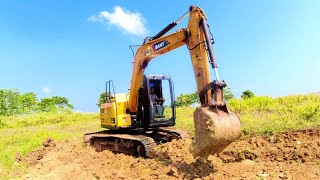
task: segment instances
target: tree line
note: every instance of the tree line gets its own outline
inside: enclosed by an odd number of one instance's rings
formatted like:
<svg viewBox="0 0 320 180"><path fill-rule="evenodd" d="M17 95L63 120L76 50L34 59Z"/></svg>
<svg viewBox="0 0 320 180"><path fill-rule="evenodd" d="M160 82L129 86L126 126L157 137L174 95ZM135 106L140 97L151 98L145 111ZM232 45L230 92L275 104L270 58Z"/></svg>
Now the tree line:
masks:
<svg viewBox="0 0 320 180"><path fill-rule="evenodd" d="M200 103L199 94L196 90L195 92L187 94L182 94L178 96L177 97L175 102L175 106L178 107L187 106L191 106L189 105ZM225 101L228 101L234 98L235 98L235 96L232 92L232 91L229 87L225 87L227 88L224 88L224 97ZM241 99L248 99L253 97L256 95L250 90L246 90L242 92Z"/></svg>
<svg viewBox="0 0 320 180"><path fill-rule="evenodd" d="M182 94L178 96L177 97L174 103L176 107L189 106L193 104L195 104L200 103L199 94L196 90L195 92L191 93ZM229 87L225 87L224 90L224 95L225 101L235 98L235 96L232 92L232 91ZM248 99L253 97L256 95L250 90L246 90L242 92L241 98L244 99ZM101 93L97 103L97 105L99 108L101 104L106 103L107 95L104 91L103 93Z"/></svg>
<svg viewBox="0 0 320 180"><path fill-rule="evenodd" d="M33 112L47 112L57 110L69 110L74 108L72 104L70 104L68 99L65 97L57 96L49 97L38 99L36 93L32 92L21 93L16 89L0 89L0 115L8 116L11 115L25 114Z"/></svg>

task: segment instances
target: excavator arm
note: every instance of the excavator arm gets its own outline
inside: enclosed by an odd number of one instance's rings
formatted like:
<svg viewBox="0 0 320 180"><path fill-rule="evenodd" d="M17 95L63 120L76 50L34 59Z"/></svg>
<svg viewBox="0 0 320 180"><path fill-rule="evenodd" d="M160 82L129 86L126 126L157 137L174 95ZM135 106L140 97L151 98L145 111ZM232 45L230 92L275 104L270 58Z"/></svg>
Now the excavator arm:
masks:
<svg viewBox="0 0 320 180"><path fill-rule="evenodd" d="M218 153L222 151L228 145L239 137L241 133L241 124L238 116L227 109L223 96L223 89L226 85L225 81L220 81L217 70L217 65L212 46L212 41L210 37L205 14L199 7L191 6L188 13L176 21L170 24L155 36L146 40L143 45L139 47L134 58L131 84L128 103L128 111L132 114L136 113L138 105L138 90L142 86L144 70L152 59L182 46L186 45L189 50L200 99L201 107L197 108L194 113L195 138L191 149L195 156L205 156L209 154ZM188 27L180 29L176 32L163 36L187 15L190 15ZM211 83L209 64L214 70L216 79Z"/></svg>
<svg viewBox="0 0 320 180"><path fill-rule="evenodd" d="M134 60L129 99L128 107L130 112L135 112L138 104L137 99L138 91L142 84L142 80L145 69L150 61L154 58L171 51L184 45L186 45L189 50L193 67L195 79L196 79L198 93L201 92L201 106L207 106L211 103L212 95L210 91L212 85L210 80L209 61L216 73L216 81L219 81L216 62L207 27L205 14L200 8L191 6L189 11L186 15L190 14L188 28L184 28L180 29L176 32L166 36L160 37L167 31L173 28L177 23L175 22L170 24L162 31L138 48ZM208 85L211 85L209 88L204 88ZM208 53L210 58L210 62L208 59ZM181 17L178 21L182 21ZM213 85L219 84L217 82ZM222 82L218 85L224 84ZM220 98L216 100L222 100Z"/></svg>

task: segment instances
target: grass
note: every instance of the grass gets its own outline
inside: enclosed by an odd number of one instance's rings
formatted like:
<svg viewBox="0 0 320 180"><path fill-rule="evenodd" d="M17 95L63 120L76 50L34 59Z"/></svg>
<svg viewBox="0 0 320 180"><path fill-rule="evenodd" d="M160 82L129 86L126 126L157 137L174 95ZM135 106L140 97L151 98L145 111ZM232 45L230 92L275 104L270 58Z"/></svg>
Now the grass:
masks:
<svg viewBox="0 0 320 180"><path fill-rule="evenodd" d="M194 134L194 126L193 117L193 113L195 109L196 108L186 107L178 107L180 108L176 108L176 123L175 128L178 129L186 130L187 131L189 135L193 136Z"/></svg>
<svg viewBox="0 0 320 180"><path fill-rule="evenodd" d="M15 156L19 151L24 156L41 145L43 141L50 137L56 140L70 140L81 141L84 133L101 130L98 113L89 114L66 112L52 112L50 113L38 113L26 115L12 116L0 116L0 177L10 178L15 171L25 171L25 167L14 163ZM320 96L313 95L297 96L291 96L275 98L269 97L255 97L247 100L233 99L228 102L228 107L239 115L242 123L242 130L244 135L249 134L271 134L292 129L306 128L320 125ZM177 118L175 128L188 131L192 137L194 133L193 124L193 114L194 108L186 107L180 107L176 109ZM164 113L169 113L168 107Z"/></svg>
<svg viewBox="0 0 320 180"><path fill-rule="evenodd" d="M3 117L5 116L0 117L0 124L1 122L0 131L0 177L10 178L10 174L14 171L16 171L17 166L13 166L15 157L17 153L21 153L24 156L33 150L41 146L42 142L46 140L49 136L55 140L75 140L80 142L84 133L100 130L100 127L98 114L88 114L65 112L53 112L51 113L39 113L27 115ZM19 171L26 168L20 167Z"/></svg>
<svg viewBox="0 0 320 180"><path fill-rule="evenodd" d="M274 98L270 97L262 96L244 100L237 99L233 99L228 102L228 105L230 109L239 115L242 123L243 134L272 134L276 132L280 132L289 130L294 129L307 128L317 126L320 124L320 95L297 95L295 96L290 96Z"/></svg>
<svg viewBox="0 0 320 180"><path fill-rule="evenodd" d="M296 129L314 127L320 125L320 95L297 95L295 96L290 96L274 98L265 96L260 96L247 99L233 99L228 101L227 105L229 109L238 114L242 123L242 131L244 135L253 134L273 134L273 133ZM193 113L194 109L189 107L181 107L176 109L177 114L176 127L178 129L183 129L188 131L192 137L194 133L193 118Z"/></svg>

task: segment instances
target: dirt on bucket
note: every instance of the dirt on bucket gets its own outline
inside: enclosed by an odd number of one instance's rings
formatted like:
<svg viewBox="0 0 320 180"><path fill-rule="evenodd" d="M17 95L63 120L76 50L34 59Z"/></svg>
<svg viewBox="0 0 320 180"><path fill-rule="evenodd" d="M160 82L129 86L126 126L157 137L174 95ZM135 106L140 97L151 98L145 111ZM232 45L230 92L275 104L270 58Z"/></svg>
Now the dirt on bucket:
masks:
<svg viewBox="0 0 320 180"><path fill-rule="evenodd" d="M211 108L207 107L199 107L194 112L194 118L195 136L192 145L190 149L195 157L200 156L207 156L211 154L220 153L224 149L230 144L235 141L240 137L241 133L241 123L239 118L236 114L231 112L229 113L222 112L219 114L214 112Z"/></svg>

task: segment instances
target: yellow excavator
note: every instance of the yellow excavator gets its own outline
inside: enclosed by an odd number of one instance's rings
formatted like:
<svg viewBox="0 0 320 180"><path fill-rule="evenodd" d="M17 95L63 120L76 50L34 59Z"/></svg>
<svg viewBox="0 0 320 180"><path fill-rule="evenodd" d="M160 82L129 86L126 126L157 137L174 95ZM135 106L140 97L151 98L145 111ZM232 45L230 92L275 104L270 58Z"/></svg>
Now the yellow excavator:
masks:
<svg viewBox="0 0 320 180"><path fill-rule="evenodd" d="M84 135L84 142L89 144L94 147L97 151L110 150L114 152L123 153L135 156L141 156L146 157L151 156L153 148L158 144L172 141L174 139L187 138L187 133L183 131L170 128L175 125L176 115L173 83L169 75L144 75L144 71L152 59L185 45L189 49L201 105L201 107L196 108L194 112L194 118L195 136L190 149L195 156L206 156L220 152L231 143L241 136L241 122L237 115L233 113L228 109L224 100L223 89L226 85L225 81L220 81L217 70L217 65L212 46L213 42L205 13L201 8L195 6L191 6L188 12L176 21L170 24L153 37L149 37L145 39L143 44L137 49L133 62L133 67L131 83L129 93L115 94L113 85L113 81L106 82L106 103L102 104L100 108L100 112L101 126L107 129L99 132L89 133ZM187 28L182 28L171 34L164 35L169 31L187 16L190 16ZM212 67L215 74L215 80L211 82L210 77L209 63Z"/></svg>

